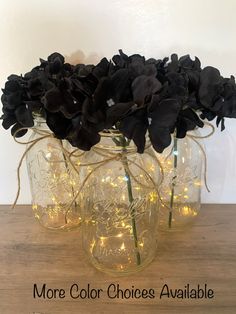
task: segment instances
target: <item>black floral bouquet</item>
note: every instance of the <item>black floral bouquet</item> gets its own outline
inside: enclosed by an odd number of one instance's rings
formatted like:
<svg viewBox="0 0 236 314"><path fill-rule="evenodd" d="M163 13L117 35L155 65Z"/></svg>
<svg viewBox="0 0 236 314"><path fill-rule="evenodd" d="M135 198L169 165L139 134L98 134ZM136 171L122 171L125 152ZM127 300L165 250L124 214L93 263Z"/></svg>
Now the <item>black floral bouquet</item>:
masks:
<svg viewBox="0 0 236 314"><path fill-rule="evenodd" d="M11 75L5 85L1 99L3 106L2 124L5 129L11 128L12 136L21 137L27 132L27 128L33 127L35 117L40 116L44 117L48 126L58 139L66 139L73 146L86 151L100 141L100 132L109 129L117 129L127 138L134 141L140 154L144 151L146 136L147 131L154 149L158 152L162 152L171 143L171 134L175 132L177 138L184 138L187 131L204 126L204 119L211 120L215 118L217 126L221 123L221 129L224 130L224 118L236 118L236 88L234 76L224 79L216 68L209 66L202 69L198 57L193 60L187 55L180 58L174 53L170 59L157 60L153 58L147 60L138 54L128 56L120 50L119 55L115 55L109 62L105 57L96 65L89 65L81 64L73 65L66 63L63 56L58 53L54 53L49 56L47 61L40 59L40 64L23 76Z"/></svg>

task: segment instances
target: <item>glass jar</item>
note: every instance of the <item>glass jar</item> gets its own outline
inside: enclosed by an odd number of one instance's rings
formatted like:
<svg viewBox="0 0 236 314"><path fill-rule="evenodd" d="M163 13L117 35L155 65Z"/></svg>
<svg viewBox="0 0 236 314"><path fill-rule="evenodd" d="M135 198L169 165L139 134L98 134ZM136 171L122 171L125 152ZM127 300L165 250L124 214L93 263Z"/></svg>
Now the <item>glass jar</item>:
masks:
<svg viewBox="0 0 236 314"><path fill-rule="evenodd" d="M201 149L194 139L190 136L198 137L201 134L196 130L191 132L191 136L188 135L182 139L177 139L173 134L171 146L167 147L162 154L157 154L157 156L161 162L164 172L164 179L160 187L160 193L162 201L159 212L159 219L160 229L165 230L173 230L182 228L193 222L198 215L201 205L201 188L202 184L201 180L202 170L202 161L203 157Z"/></svg>
<svg viewBox="0 0 236 314"><path fill-rule="evenodd" d="M112 131L101 133L101 142L90 151L85 154L86 165L81 165L81 169L84 185L81 196L83 200L84 218L83 233L83 246L92 264L98 269L105 272L113 274L125 274L134 272L139 270L152 261L155 256L156 250L157 215L158 209L158 198L156 190L159 178L157 170L158 164L154 152L150 146L146 148L143 154L138 154L136 150L136 146L121 135L113 130Z"/></svg>
<svg viewBox="0 0 236 314"><path fill-rule="evenodd" d="M81 222L81 209L77 200L73 200L79 188L79 178L78 174L73 168L66 157L62 147L63 147L68 151L74 150L73 149L68 142L57 139L52 136L39 140L36 144L31 147L26 156L27 166L32 198L32 208L36 219L45 227L51 229L63 229L67 230L79 226ZM32 134L29 140L31 143L45 135L52 134L43 118L37 118L35 124Z"/></svg>

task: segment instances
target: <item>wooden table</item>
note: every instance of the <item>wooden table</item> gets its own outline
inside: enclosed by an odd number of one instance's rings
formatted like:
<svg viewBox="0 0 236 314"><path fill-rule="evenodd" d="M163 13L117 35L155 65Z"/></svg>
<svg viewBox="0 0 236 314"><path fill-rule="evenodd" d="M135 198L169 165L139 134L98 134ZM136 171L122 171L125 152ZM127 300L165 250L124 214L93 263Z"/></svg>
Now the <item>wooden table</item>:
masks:
<svg viewBox="0 0 236 314"><path fill-rule="evenodd" d="M0 314L43 313L57 314L76 313L125 313L129 314L136 313L192 313L236 313L236 205L203 205L201 214L191 228L182 232L172 232L160 234L157 256L153 263L141 272L127 277L113 277L98 271L89 264L81 248L80 230L69 232L58 232L48 231L39 226L34 220L29 206L18 206L15 210L11 210L9 206L0 206ZM135 288L146 289L154 288L155 292L155 299L109 299L105 293L98 299L72 299L69 295L68 291L73 284L78 284L80 288L86 288L89 283L94 288L101 288L105 291L111 283L119 284L122 289L131 288L132 284ZM214 298L208 299L193 299L159 298L161 290L166 283L172 289L183 289L186 284L190 284L191 288L196 288L198 284L204 288L204 283L214 291ZM60 288L66 291L65 298L44 300L40 298L33 299L33 286L36 282L39 289L45 282L48 288Z"/></svg>

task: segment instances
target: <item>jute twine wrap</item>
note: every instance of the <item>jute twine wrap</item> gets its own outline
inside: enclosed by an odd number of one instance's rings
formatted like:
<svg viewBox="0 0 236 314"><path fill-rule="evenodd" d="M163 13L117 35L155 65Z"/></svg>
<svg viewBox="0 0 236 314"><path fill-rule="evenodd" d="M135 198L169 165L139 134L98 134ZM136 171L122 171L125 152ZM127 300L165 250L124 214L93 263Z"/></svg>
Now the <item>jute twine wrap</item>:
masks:
<svg viewBox="0 0 236 314"><path fill-rule="evenodd" d="M111 152L95 146L91 149L96 153L105 159L97 162L87 163L79 163L79 167L95 166L87 175L81 183L79 189L76 193L68 206L67 213L80 194L91 175L99 168L113 160L120 161L123 165L125 170L133 180L141 186L147 189L154 189L156 192L159 200L162 205L171 211L172 209L162 201L159 191L159 189L164 179L164 172L162 163L155 154L151 154L148 150L147 152L158 164L161 176L159 183L156 183L146 170L138 164L130 159L129 156L137 151L130 152L128 151L117 152L119 153ZM20 159L17 169L17 184L18 186L16 196L12 208L14 208L17 203L21 189L21 180L20 173L22 164L28 152L39 142L49 138L55 138L54 134L46 130L40 130L34 127L32 128L21 128L13 135L14 139L18 144L27 145L27 147ZM203 147L198 140L208 138L216 131L213 125L207 122L204 124L208 125L211 129L209 133L205 135L196 136L189 133L186 136L197 144L201 151L204 159L204 183L208 192L210 192L207 182L207 157ZM50 162L66 162L73 168L77 175L80 175L78 168L72 159L81 157L86 153L76 149L70 152L62 146L62 142L58 140L63 154L66 160L56 160L54 161L50 160ZM31 129L40 136L38 138L33 140L24 142L18 140L16 136L19 131ZM151 186L143 184L135 177L130 169L130 165L133 165L140 169L150 181ZM171 151L169 155L166 158L173 152ZM118 136L115 133L114 136Z"/></svg>

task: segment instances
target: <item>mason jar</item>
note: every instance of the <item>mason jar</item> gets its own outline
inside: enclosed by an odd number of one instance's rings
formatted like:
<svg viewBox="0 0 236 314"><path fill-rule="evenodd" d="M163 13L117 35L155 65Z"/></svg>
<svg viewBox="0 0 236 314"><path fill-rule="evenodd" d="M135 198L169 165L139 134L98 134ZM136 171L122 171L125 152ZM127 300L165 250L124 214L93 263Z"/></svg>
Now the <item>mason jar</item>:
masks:
<svg viewBox="0 0 236 314"><path fill-rule="evenodd" d="M188 134L185 138L179 139L173 135L171 145L161 154L157 154L157 156L161 162L164 172L164 179L160 187L160 194L162 203L160 203L159 218L160 229L165 230L170 230L181 229L194 222L200 211L201 205L202 168L203 164L203 153L199 145L198 146L200 133L196 130Z"/></svg>
<svg viewBox="0 0 236 314"><path fill-rule="evenodd" d="M77 160L73 160L75 168L71 165L66 153L73 150L69 143L55 138L47 126L46 121L42 118L38 117L36 121L30 137L28 146L37 140L37 143L31 147L26 156L27 166L32 198L32 207L35 218L39 221L42 226L51 229L60 229L67 230L79 226L81 222L81 209L80 205L75 197L78 191L80 185L79 176L76 170L77 166Z"/></svg>
<svg viewBox="0 0 236 314"><path fill-rule="evenodd" d="M152 261L156 254L158 215L158 199L157 188L160 178L158 171L158 164L154 152L148 142L144 154L138 154L136 147L133 142L128 140L121 134L114 130L111 130L101 133L101 141L91 151L86 153L84 157L86 163L81 165L81 171L84 184L81 195L81 201L83 205L83 212L84 222L82 230L83 240L83 246L92 264L98 269L105 272L113 274L126 274L138 271L144 267Z"/></svg>

